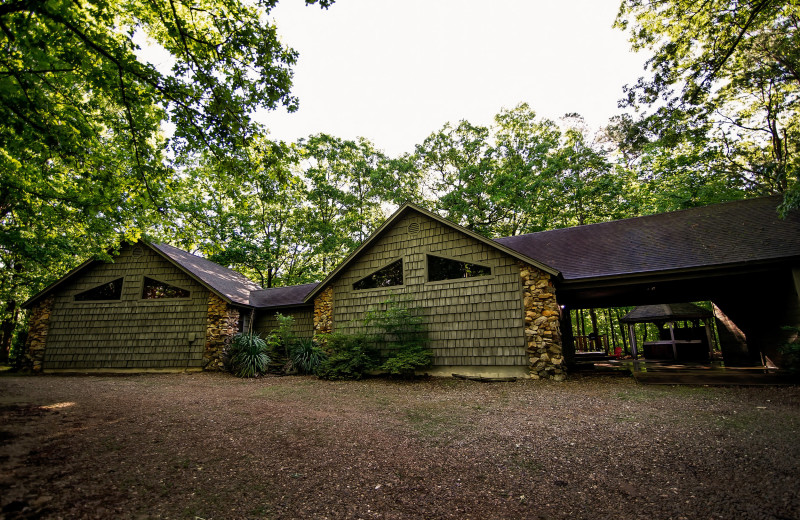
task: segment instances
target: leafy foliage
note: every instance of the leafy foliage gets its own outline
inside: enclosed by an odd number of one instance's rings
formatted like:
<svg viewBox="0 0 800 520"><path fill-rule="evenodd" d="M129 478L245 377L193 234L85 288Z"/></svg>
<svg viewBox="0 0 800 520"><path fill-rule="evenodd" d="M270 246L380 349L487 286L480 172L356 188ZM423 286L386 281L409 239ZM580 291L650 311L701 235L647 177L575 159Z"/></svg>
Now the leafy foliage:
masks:
<svg viewBox="0 0 800 520"><path fill-rule="evenodd" d="M338 333L333 333L319 339L324 343L328 356L320 364L317 370L318 378L329 380L360 380L370 371L375 369L379 364L379 352L373 345L369 337L364 334L347 335Z"/></svg>
<svg viewBox="0 0 800 520"><path fill-rule="evenodd" d="M727 183L746 192L761 194L784 193L786 207L798 207L798 151L800 76L800 48L797 44L800 8L796 2L769 0L749 2L669 0L654 2L642 0L623 0L615 26L629 31L634 49L646 49L655 53L648 63L651 74L632 87L626 87L627 105L639 108L649 106L654 110L636 122L636 131L627 135L636 139L627 143L628 147L645 152L654 148L667 153L676 146L685 147L691 152L685 159L700 158L699 169L688 178L696 183L717 184L718 178L703 183L701 172L722 176Z"/></svg>
<svg viewBox="0 0 800 520"><path fill-rule="evenodd" d="M270 362L270 358L267 353L268 347L267 342L257 334L251 333L242 333L236 335L231 343L226 349L222 359L227 360L226 366L232 373L238 377L255 377L266 373Z"/></svg>
<svg viewBox="0 0 800 520"><path fill-rule="evenodd" d="M367 372L377 369L395 375L410 377L414 375L415 370L429 365L433 357L428 345L428 338L419 310L410 306L407 301L393 297L384 302L384 309L371 309L363 320L364 332L349 335L338 333L327 336L324 340L329 356L320 366L318 373L319 377L325 379L361 379Z"/></svg>
<svg viewBox="0 0 800 520"><path fill-rule="evenodd" d="M277 29L266 16L277 1L249 2L215 0L154 2L124 0L75 2L64 0L37 2L17 0L0 4L0 225L0 352L5 355L16 332L20 303L32 294L31 288L41 288L90 256L110 260L120 241L138 239L144 232L162 224L180 175L176 173L200 150L222 161L232 152L246 146L260 129L250 118L254 111L284 106L293 111L298 102L289 92L296 53L279 41ZM161 52L170 65L158 67L144 60L144 42ZM306 0L327 7L332 0Z"/></svg>
<svg viewBox="0 0 800 520"><path fill-rule="evenodd" d="M300 339L296 340L290 348L290 357L293 367L301 374L316 374L321 364L327 357L325 352L313 339Z"/></svg>
<svg viewBox="0 0 800 520"><path fill-rule="evenodd" d="M800 374L800 328L796 327L787 326L782 329L791 335L789 340L779 348L779 350L782 356L782 367L797 374Z"/></svg>

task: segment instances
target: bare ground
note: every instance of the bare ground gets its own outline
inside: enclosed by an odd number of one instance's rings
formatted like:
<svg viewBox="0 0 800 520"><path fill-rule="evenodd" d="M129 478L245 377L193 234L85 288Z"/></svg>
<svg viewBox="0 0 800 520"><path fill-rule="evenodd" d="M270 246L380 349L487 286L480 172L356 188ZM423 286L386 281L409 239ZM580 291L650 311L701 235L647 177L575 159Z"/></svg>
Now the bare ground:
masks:
<svg viewBox="0 0 800 520"><path fill-rule="evenodd" d="M169 375L0 377L0 518L200 518L205 519L278 518L468 518L793 519L800 517L800 387L646 387L621 377L575 377L563 383L536 381L491 384L443 379L402 382L380 379L358 382L323 382L307 376L242 380L221 374L173 374Z"/></svg>

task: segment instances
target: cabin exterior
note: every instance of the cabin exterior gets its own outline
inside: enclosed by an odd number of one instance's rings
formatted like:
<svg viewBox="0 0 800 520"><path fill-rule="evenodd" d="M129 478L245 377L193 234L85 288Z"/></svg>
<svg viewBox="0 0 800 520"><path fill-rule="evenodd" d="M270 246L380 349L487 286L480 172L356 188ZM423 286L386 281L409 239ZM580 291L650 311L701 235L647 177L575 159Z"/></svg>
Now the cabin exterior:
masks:
<svg viewBox="0 0 800 520"><path fill-rule="evenodd" d="M27 341L29 364L32 369L53 371L198 370L221 369L221 352L227 339L240 330L240 316L248 315L247 293L261 288L239 274L170 246L141 242L123 245L113 264L89 260L27 302L25 306L31 310L30 329ZM211 285L203 278L211 278Z"/></svg>
<svg viewBox="0 0 800 520"><path fill-rule="evenodd" d="M406 205L391 218L307 296L306 300L315 302L315 331L353 333L362 328L361 321L369 310L383 310L390 298L400 299L419 309L423 316L434 357L432 365L426 372L435 375L479 375L497 377L563 377L558 308L553 281L556 271L417 207Z"/></svg>
<svg viewBox="0 0 800 520"><path fill-rule="evenodd" d="M564 379L564 366L575 350L569 313L573 309L712 301L726 365L780 362L779 346L791 337L785 326L800 327L800 212L778 217L779 197L765 197L668 213L490 240L412 204L405 204L320 283L265 290L239 273L171 246L144 242L123 245L113 264L89 260L23 304L31 311L28 344L29 365L35 370L218 370L224 345L240 330L271 331L277 326L276 313L295 317L295 333L304 339L331 332L351 333L360 330L367 312L384 308L390 298L400 299L417 308L424 317L434 358L429 374Z"/></svg>

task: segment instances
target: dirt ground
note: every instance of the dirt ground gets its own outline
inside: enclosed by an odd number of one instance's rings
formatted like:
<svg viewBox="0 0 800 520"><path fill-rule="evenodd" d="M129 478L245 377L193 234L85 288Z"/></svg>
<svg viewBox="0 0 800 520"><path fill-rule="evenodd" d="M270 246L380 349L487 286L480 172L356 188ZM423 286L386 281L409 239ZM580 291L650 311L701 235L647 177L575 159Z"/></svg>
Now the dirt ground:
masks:
<svg viewBox="0 0 800 520"><path fill-rule="evenodd" d="M275 377L244 381L225 374L182 374L123 376L0 376L0 518L187 518L191 519L288 518L476 519L495 518L800 519L800 387L644 387L624 377L574 377L563 383L541 382L487 383L442 379L402 382L380 379L357 382L323 382L311 377Z"/></svg>

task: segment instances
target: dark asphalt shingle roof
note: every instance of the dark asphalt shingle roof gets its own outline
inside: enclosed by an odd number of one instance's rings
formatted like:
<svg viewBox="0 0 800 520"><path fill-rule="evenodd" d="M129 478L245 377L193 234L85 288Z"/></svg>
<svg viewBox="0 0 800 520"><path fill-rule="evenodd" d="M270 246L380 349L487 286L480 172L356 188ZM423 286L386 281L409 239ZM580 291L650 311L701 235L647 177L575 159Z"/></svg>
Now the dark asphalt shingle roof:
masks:
<svg viewBox="0 0 800 520"><path fill-rule="evenodd" d="M782 197L774 196L731 202L636 218L548 231L497 239L498 243L559 270L566 281L632 274L651 273L681 269L717 266L795 257L800 257L800 212L792 212L784 220L778 216L777 209Z"/></svg>
<svg viewBox="0 0 800 520"><path fill-rule="evenodd" d="M178 248L162 243L149 243L149 245L163 254L212 289L227 298L233 303L244 305L249 305L249 296L252 291L261 290L261 286L239 273L201 257L197 256Z"/></svg>
<svg viewBox="0 0 800 520"><path fill-rule="evenodd" d="M254 307L263 309L294 306L304 304L304 299L313 289L317 287L318 283L311 283L301 285L273 288L257 290L250 293L250 297L249 304Z"/></svg>
<svg viewBox="0 0 800 520"><path fill-rule="evenodd" d="M621 322L636 323L656 321L687 320L712 317L713 313L694 304L690 303L679 303L675 304L642 305L637 307L620 319Z"/></svg>

